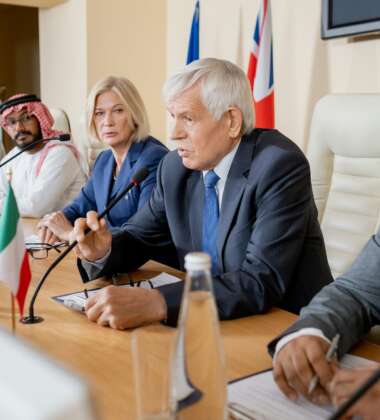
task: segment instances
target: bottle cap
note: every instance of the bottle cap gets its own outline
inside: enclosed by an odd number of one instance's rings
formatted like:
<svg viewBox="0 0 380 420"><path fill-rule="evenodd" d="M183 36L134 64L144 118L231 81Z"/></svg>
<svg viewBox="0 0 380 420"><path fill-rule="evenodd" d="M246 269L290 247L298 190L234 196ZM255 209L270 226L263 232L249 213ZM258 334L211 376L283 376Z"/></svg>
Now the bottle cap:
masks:
<svg viewBox="0 0 380 420"><path fill-rule="evenodd" d="M202 252L190 252L192 253L188 253L185 257L185 269L189 271L208 270L210 270L211 266L211 259L209 255L209 254Z"/></svg>

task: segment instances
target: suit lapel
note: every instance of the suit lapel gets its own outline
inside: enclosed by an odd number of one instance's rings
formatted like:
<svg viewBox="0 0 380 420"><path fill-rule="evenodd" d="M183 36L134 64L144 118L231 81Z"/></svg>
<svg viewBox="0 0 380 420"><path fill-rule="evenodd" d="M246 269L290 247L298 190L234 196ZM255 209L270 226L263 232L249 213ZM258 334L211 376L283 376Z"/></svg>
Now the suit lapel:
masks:
<svg viewBox="0 0 380 420"><path fill-rule="evenodd" d="M112 189L112 183L114 167L116 163L111 151L111 155L106 164L103 172L104 176L99 180L100 185L94 185L94 189L97 189L100 193L100 198L101 204L100 208L104 208L107 206Z"/></svg>
<svg viewBox="0 0 380 420"><path fill-rule="evenodd" d="M117 179L114 191L115 195L130 182L130 178L132 177L133 173L133 167L139 156L144 145L143 141L136 143L132 143L122 165L119 175Z"/></svg>
<svg viewBox="0 0 380 420"><path fill-rule="evenodd" d="M248 175L251 167L252 161L253 150L256 139L251 136L244 136L242 139L235 156L230 169L223 194L219 223L219 232L217 241L217 245L219 261L223 262L221 257L226 238L232 226L232 222L235 214L238 209L241 199L246 187Z"/></svg>
<svg viewBox="0 0 380 420"><path fill-rule="evenodd" d="M204 191L204 186L202 174L200 171L193 171L188 181L188 194L186 194L188 201L187 206L184 208L189 210L189 219L190 225L189 225L191 236L192 245L192 249L196 251L202 251L202 231L203 213Z"/></svg>

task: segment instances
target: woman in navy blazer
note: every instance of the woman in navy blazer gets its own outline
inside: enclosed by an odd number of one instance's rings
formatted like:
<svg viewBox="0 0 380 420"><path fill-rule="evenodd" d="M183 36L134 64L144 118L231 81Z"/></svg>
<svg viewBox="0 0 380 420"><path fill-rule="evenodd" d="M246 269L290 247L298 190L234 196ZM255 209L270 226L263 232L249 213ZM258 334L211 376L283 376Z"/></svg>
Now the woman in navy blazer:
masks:
<svg viewBox="0 0 380 420"><path fill-rule="evenodd" d="M109 77L98 82L89 94L87 108L88 131L92 140L100 141L110 148L102 152L97 158L90 178L74 201L62 210L45 216L39 223L41 241L45 243L52 243L58 240L68 240L75 220L80 217L84 217L88 211L93 210L99 212L103 211L111 199L120 191L131 182L131 178L136 171L144 165L149 169L149 175L140 185L134 188L112 208L106 218L109 228L118 227L125 223L149 199L156 182L156 172L159 162L168 151L166 147L156 139L149 135L149 123L144 104L138 92L134 86L127 78Z"/></svg>

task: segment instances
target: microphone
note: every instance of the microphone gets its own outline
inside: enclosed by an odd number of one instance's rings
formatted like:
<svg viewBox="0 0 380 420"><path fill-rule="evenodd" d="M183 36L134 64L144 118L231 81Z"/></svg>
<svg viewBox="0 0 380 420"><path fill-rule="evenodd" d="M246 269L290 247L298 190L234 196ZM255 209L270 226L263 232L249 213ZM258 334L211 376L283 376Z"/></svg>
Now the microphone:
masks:
<svg viewBox="0 0 380 420"><path fill-rule="evenodd" d="M32 324L42 322L43 318L39 316L34 315L34 304L38 294L42 286L50 273L77 244L77 239L69 245L67 249L60 254L47 270L44 274L37 286L30 302L29 309L29 315L25 317L21 318L20 322L27 324ZM106 208L98 216L98 220L102 219L132 188L138 186L142 182L143 182L148 175L150 171L145 167L141 167L134 175L130 183L117 195L111 200ZM90 228L86 227L85 234L90 233Z"/></svg>
<svg viewBox="0 0 380 420"><path fill-rule="evenodd" d="M65 133L50 138L40 139L31 143L27 145L23 148L17 153L5 161L0 164L0 168L4 166L11 161L24 152L32 148L36 145L42 143L55 140L58 140L63 142L70 141L71 137L71 135L67 133Z"/></svg>
<svg viewBox="0 0 380 420"><path fill-rule="evenodd" d="M351 396L348 400L341 405L327 420L337 420L348 411L350 407L356 403L380 378L380 369L377 369L367 380L367 381L362 384Z"/></svg>
<svg viewBox="0 0 380 420"><path fill-rule="evenodd" d="M59 135L55 138L58 140L63 142L70 141L71 139L71 135L68 133L64 133ZM53 137L52 139L54 139Z"/></svg>

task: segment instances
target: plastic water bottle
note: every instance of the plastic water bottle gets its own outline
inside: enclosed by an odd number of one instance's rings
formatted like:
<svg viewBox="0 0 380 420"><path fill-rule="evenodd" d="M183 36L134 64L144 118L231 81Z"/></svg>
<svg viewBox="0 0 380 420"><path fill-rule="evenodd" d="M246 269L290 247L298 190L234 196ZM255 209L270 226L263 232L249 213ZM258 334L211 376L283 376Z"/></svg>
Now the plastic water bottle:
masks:
<svg viewBox="0 0 380 420"><path fill-rule="evenodd" d="M200 400L178 411L178 419L183 420L191 419L202 420L223 420L227 419L227 392L223 344L221 338L218 316L213 293L212 280L210 272L211 264L210 256L205 253L188 253L185 258L185 267L187 272L178 326L178 343L181 348L180 352L188 385L202 394Z"/></svg>

